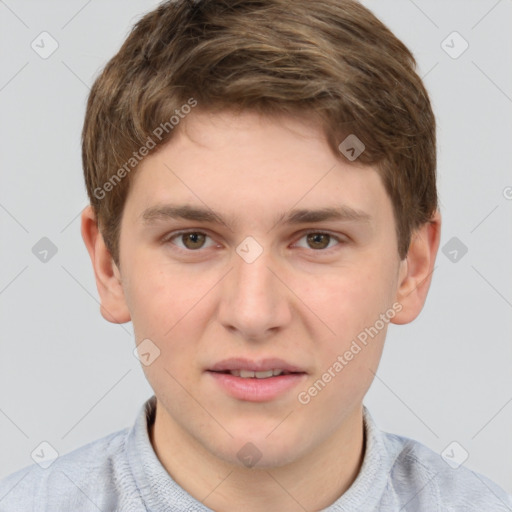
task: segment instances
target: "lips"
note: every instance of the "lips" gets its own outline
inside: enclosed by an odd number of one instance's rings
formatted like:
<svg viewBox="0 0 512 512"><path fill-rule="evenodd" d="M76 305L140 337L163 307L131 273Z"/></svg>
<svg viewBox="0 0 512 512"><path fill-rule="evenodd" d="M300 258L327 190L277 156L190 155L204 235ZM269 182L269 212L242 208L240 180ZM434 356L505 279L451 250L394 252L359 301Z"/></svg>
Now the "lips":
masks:
<svg viewBox="0 0 512 512"><path fill-rule="evenodd" d="M238 376L242 375L248 377L252 376L249 372L264 374L270 376L269 372L271 371L275 373L284 374L306 373L304 369L278 358L268 358L260 360L251 360L243 358L230 358L218 362L208 369L208 371L222 373L231 373ZM257 374L255 377L259 377Z"/></svg>
<svg viewBox="0 0 512 512"><path fill-rule="evenodd" d="M230 358L218 362L205 372L215 387L235 399L248 402L268 402L285 396L307 379L307 372L302 368L278 358L268 358L260 360L251 360L243 358Z"/></svg>

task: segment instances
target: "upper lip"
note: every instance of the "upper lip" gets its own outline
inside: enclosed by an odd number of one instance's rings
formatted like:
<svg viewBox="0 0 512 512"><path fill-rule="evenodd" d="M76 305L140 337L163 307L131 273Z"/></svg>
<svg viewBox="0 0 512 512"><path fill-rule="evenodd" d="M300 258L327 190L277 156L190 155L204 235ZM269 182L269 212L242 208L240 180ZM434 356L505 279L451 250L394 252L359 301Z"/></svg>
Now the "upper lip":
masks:
<svg viewBox="0 0 512 512"><path fill-rule="evenodd" d="M269 358L258 360L251 360L243 358L229 358L218 362L208 369L210 371L214 371L218 372L234 370L244 370L258 372L278 369L292 373L305 373L305 371L299 367L291 364L279 358Z"/></svg>

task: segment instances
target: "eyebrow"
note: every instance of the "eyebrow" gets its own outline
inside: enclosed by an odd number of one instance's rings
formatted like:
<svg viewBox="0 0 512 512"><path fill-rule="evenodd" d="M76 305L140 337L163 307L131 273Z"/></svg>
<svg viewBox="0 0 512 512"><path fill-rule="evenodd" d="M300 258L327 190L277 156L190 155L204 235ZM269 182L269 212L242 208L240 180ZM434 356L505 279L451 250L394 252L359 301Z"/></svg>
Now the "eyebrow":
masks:
<svg viewBox="0 0 512 512"><path fill-rule="evenodd" d="M341 205L336 207L328 207L317 209L294 209L277 216L273 225L284 225L282 224L294 225L304 223L315 223L334 220L339 221L347 221L371 224L372 217L366 212L345 205ZM181 219L193 221L221 224L227 226L230 230L232 225L238 221L238 217L231 219L232 222L225 220L222 216L210 209L196 206L164 204L150 207L143 211L140 217L144 225L148 226L157 222L172 219L179 220Z"/></svg>

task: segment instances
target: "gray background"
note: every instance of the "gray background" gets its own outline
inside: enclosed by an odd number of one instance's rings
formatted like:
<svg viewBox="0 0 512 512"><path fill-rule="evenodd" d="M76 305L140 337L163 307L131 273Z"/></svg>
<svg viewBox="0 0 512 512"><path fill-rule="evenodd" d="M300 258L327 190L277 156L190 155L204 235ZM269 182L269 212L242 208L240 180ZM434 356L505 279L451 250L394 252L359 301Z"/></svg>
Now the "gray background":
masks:
<svg viewBox="0 0 512 512"><path fill-rule="evenodd" d="M1 338L0 373L0 478L32 462L30 454L43 440L48 442L61 454L121 428L131 425L143 401L153 394L132 351L134 346L131 324L113 326L102 319L91 265L79 232L79 214L87 202L82 177L79 140L86 98L95 76L120 45L135 21L158 3L150 0L111 1L54 1L0 0L0 145L0 219L2 234L0 277ZM443 218L441 247L448 247L438 255L430 294L421 316L409 326L391 326L379 373L365 402L382 429L415 438L440 453L455 439L470 455L464 465L487 475L512 494L512 285L512 188L511 159L512 90L511 43L512 0L414 0L370 0L364 2L414 51L438 118L439 186ZM60 47L49 57L43 60L30 46L42 31L48 31ZM440 45L455 30L469 43L469 48L455 60ZM49 238L59 251L43 263L31 252L34 245L43 237ZM460 39L447 39L452 53L462 48ZM461 243L469 250L462 257Z"/></svg>

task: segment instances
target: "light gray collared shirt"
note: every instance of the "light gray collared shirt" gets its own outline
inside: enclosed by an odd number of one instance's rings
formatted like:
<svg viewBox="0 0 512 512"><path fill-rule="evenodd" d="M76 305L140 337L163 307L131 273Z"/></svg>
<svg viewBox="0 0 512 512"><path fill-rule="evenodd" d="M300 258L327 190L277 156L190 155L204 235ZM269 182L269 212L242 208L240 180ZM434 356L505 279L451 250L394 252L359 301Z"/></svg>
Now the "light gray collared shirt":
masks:
<svg viewBox="0 0 512 512"><path fill-rule="evenodd" d="M149 425L154 421L156 400L153 395L142 407L133 426L111 434L59 457L46 470L35 464L19 470L0 481L0 512L178 512L207 512L211 510L186 492L170 476L157 458L149 438ZM365 406L364 421L366 448L361 470L350 488L323 512L512 512L512 497L487 478L462 466L453 469L440 455L414 440L380 431Z"/></svg>

